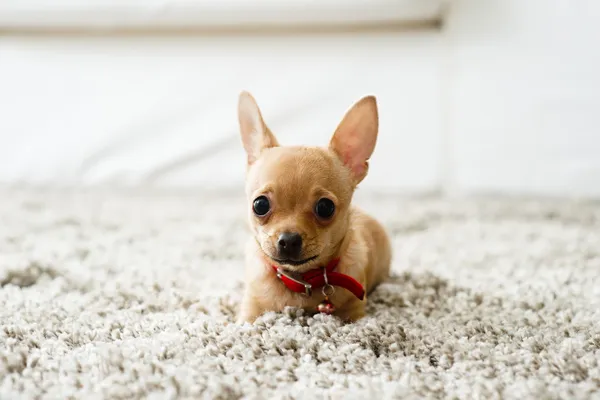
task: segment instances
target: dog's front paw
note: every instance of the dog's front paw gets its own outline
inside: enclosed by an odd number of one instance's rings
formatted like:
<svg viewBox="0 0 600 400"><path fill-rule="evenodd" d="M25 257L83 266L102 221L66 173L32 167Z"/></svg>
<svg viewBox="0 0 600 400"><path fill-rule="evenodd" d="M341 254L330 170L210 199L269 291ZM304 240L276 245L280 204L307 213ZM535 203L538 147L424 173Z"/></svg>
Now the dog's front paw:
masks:
<svg viewBox="0 0 600 400"><path fill-rule="evenodd" d="M236 322L237 325L242 325L246 323L250 323L251 324L255 321L256 317L252 318L246 315L245 315L242 314L237 317Z"/></svg>
<svg viewBox="0 0 600 400"><path fill-rule="evenodd" d="M265 311L260 307L259 307L257 303L251 299L245 299L242 303L240 309L236 322L237 324L252 323Z"/></svg>
<svg viewBox="0 0 600 400"><path fill-rule="evenodd" d="M359 320L365 317L367 313L363 312L357 312L349 313L351 314L345 316L341 316L341 317L344 322L351 323L357 322Z"/></svg>
<svg viewBox="0 0 600 400"><path fill-rule="evenodd" d="M336 312L336 315L345 322L349 322L350 323L358 321L366 316L366 308L365 301L361 301L356 299L341 309Z"/></svg>

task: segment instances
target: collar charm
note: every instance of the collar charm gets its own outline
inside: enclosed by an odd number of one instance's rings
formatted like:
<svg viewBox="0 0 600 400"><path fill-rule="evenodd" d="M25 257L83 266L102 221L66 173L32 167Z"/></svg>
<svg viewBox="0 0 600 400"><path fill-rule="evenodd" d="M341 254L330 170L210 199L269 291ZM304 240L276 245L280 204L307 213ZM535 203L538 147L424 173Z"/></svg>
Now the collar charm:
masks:
<svg viewBox="0 0 600 400"><path fill-rule="evenodd" d="M319 304L317 306L317 311L321 313L330 315L334 313L336 308L333 303L329 300L329 296L335 292L335 288L331 285L329 283L327 275L327 269L323 267L323 276L325 284L322 288L322 292L324 296L324 300Z"/></svg>

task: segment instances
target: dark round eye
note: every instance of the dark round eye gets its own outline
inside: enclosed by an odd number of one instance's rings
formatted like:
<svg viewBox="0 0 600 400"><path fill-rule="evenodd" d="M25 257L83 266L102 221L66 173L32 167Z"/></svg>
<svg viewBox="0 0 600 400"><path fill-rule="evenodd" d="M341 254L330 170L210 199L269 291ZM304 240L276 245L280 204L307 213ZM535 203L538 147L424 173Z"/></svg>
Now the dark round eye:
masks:
<svg viewBox="0 0 600 400"><path fill-rule="evenodd" d="M322 198L315 204L315 214L320 218L324 219L328 219L332 217L335 211L335 206L332 200L326 198Z"/></svg>
<svg viewBox="0 0 600 400"><path fill-rule="evenodd" d="M267 214L269 212L270 208L270 204L268 198L265 196L259 196L254 200L253 205L253 209L254 213L258 216L263 216Z"/></svg>

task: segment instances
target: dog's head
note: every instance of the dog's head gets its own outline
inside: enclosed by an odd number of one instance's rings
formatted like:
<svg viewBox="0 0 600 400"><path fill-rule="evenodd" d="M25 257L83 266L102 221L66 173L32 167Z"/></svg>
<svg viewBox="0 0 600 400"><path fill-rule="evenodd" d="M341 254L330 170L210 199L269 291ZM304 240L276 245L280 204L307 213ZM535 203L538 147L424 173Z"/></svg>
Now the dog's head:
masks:
<svg viewBox="0 0 600 400"><path fill-rule="evenodd" d="M246 190L250 225L256 240L265 256L275 264L282 265L287 269L302 272L329 261L341 244L348 229L350 205L354 190L367 174L369 159L375 147L378 129L378 115L376 99L371 96L362 98L349 109L333 135L327 148L313 147L290 147L280 146L275 137L265 124L256 101L248 92L240 94L238 112L242 140L248 159Z"/></svg>

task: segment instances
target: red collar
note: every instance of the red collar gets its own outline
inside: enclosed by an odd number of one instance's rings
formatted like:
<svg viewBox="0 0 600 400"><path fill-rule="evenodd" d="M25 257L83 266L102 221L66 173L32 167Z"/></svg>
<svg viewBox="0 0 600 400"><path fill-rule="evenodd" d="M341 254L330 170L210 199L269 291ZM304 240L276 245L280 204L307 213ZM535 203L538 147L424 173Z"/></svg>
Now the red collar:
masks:
<svg viewBox="0 0 600 400"><path fill-rule="evenodd" d="M278 277L285 285L289 289L295 292L304 294L310 297L313 288L319 288L325 286L325 279L324 274L326 269L328 282L332 285L341 287L346 289L353 293L358 299L363 300L365 291L362 285L352 277L348 275L333 271L340 262L339 258L333 260L325 267L310 270L302 274L295 274L273 265L272 266Z"/></svg>

